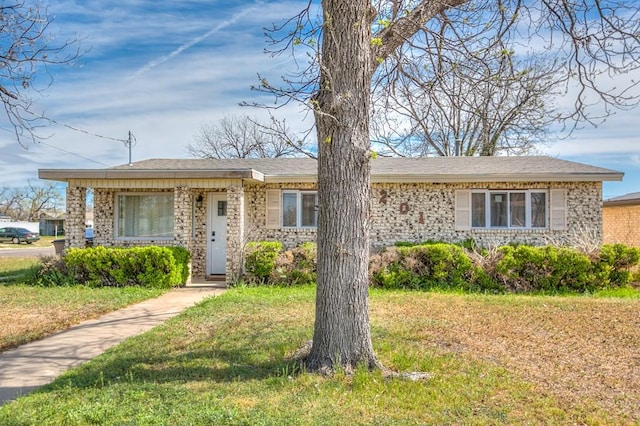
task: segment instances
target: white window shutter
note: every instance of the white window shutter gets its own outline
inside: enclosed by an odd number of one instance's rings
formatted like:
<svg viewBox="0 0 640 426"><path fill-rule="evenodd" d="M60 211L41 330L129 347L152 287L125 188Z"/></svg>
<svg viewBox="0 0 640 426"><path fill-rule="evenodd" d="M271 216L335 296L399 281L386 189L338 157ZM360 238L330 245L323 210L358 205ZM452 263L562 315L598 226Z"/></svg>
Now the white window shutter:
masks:
<svg viewBox="0 0 640 426"><path fill-rule="evenodd" d="M271 229L279 229L281 221L280 219L281 211L281 191L278 189L267 189L266 192L266 228Z"/></svg>
<svg viewBox="0 0 640 426"><path fill-rule="evenodd" d="M565 189L552 189L550 192L550 228L553 230L567 230L567 222L566 191Z"/></svg>
<svg viewBox="0 0 640 426"><path fill-rule="evenodd" d="M455 190L455 230L470 230L471 228L470 223L471 225L470 190Z"/></svg>

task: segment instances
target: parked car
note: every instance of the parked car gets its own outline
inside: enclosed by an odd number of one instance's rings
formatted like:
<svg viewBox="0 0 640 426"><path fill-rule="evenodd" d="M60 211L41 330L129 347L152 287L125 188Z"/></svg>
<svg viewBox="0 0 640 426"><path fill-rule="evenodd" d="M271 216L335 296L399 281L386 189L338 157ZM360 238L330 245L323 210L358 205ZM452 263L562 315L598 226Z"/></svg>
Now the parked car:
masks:
<svg viewBox="0 0 640 426"><path fill-rule="evenodd" d="M39 233L33 232L25 228L15 227L5 227L0 229L0 242L5 241L10 241L15 244L18 244L22 242L26 242L28 244L40 240Z"/></svg>
<svg viewBox="0 0 640 426"><path fill-rule="evenodd" d="M86 245L87 247L91 247L93 244L94 235L94 231L93 228L86 228L85 231L85 237Z"/></svg>

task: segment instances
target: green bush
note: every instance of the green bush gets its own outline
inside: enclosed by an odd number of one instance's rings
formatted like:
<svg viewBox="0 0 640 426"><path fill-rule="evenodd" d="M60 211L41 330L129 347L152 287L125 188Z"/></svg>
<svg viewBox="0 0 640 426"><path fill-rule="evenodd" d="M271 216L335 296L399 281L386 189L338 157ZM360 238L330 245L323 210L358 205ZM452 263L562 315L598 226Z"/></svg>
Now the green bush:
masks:
<svg viewBox="0 0 640 426"><path fill-rule="evenodd" d="M250 282L259 283L266 283L268 279L275 267L276 263L276 259L283 249L281 242L275 241L262 241L260 242L251 242L246 245L245 252L245 271Z"/></svg>
<svg viewBox="0 0 640 426"><path fill-rule="evenodd" d="M63 259L58 256L44 257L41 263L26 280L27 284L44 287L63 287L77 285L78 283L75 278L73 272L68 269Z"/></svg>
<svg viewBox="0 0 640 426"><path fill-rule="evenodd" d="M458 244L447 244L428 241L424 244L400 243L372 257L370 263L370 285L386 288L399 288L429 290L434 288L499 293L507 291L512 292L583 293L624 286L633 280L640 281L640 274L637 267L640 260L640 249L617 244L603 246L597 255L589 255L573 248L550 246L533 247L525 245L511 244L492 251L481 250L469 240Z"/></svg>
<svg viewBox="0 0 640 426"><path fill-rule="evenodd" d="M621 287L626 285L631 281L633 276L632 269L640 263L640 248L630 247L623 244L608 244L602 246L600 250L598 259L596 264L598 269L603 272L608 272L610 284L614 287L616 286Z"/></svg>
<svg viewBox="0 0 640 426"><path fill-rule="evenodd" d="M370 264L370 277L371 285L386 288L402 288L426 290L436 288L445 289L483 290L498 288L490 277L482 273L473 263L462 247L454 244L438 243L425 244L409 246L403 245L389 248L382 253L372 257Z"/></svg>
<svg viewBox="0 0 640 426"><path fill-rule="evenodd" d="M501 281L510 292L529 292L533 291L556 292L584 292L606 287L608 283L608 276L595 268L589 256L575 249L562 247L549 246L535 247L521 245L516 247L512 246L503 246L498 250L502 257L497 263L495 270L497 281Z"/></svg>
<svg viewBox="0 0 640 426"><path fill-rule="evenodd" d="M158 247L154 246L126 248L108 248L101 246L79 249L72 248L67 250L63 258L66 268L70 271L77 282L92 286L110 286L119 287L136 285L151 288L167 288L184 284L188 276L188 264L190 255L184 248Z"/></svg>
<svg viewBox="0 0 640 426"><path fill-rule="evenodd" d="M191 253L185 248L181 246L170 246L166 248L168 248L171 252L174 258L178 269L178 273L180 277L180 282L184 284L189 279L190 273L190 267Z"/></svg>

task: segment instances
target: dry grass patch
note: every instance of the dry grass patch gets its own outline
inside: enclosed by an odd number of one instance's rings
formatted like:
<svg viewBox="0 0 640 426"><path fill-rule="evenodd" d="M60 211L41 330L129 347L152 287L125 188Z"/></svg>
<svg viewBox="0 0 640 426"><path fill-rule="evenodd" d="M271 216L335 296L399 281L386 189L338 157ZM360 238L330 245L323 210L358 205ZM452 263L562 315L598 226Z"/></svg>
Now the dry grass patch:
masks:
<svg viewBox="0 0 640 426"><path fill-rule="evenodd" d="M71 287L45 288L22 285L1 285L0 290L0 352L8 349L65 329L84 320L95 318L103 314L149 298L158 296L163 291L138 288L107 288L93 289L79 286Z"/></svg>
<svg viewBox="0 0 640 426"><path fill-rule="evenodd" d="M397 321L397 317L410 319L400 326L410 339L416 337L429 348L435 348L441 353L453 353L502 366L534 384L539 393L552 395L569 409L587 413L593 409L614 413L624 419L640 422L640 299L604 299L580 297L468 296L444 294L394 293L374 299L372 316L378 325Z"/></svg>

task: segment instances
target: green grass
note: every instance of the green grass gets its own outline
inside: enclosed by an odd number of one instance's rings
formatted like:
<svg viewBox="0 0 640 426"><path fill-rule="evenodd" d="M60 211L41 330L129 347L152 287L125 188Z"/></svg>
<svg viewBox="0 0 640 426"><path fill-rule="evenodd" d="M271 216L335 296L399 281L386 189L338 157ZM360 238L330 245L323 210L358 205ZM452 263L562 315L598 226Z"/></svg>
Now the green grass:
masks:
<svg viewBox="0 0 640 426"><path fill-rule="evenodd" d="M37 247L41 248L46 247L53 247L52 241L56 239L64 239L64 236L55 237L51 236L40 236L40 239L30 244L25 243L15 244L9 241L4 241L0 242L0 249L5 248L30 248Z"/></svg>
<svg viewBox="0 0 640 426"><path fill-rule="evenodd" d="M447 326L429 317L427 305L442 296L424 293L372 291L372 331L376 352L385 366L404 371L424 371L433 374L431 379L416 382L384 378L382 373L359 370L351 377L339 372L331 378L307 373L289 356L311 338L313 328L314 292L313 288L237 288L200 304L152 331L128 340L87 364L65 374L53 383L0 409L0 425L107 425L314 424L323 425L366 424L392 425L399 424L604 424L625 422L626 418L587 406L568 406L491 361L483 362L453 351L441 351L424 339L433 326ZM509 296L444 296L444 302L484 304L494 309L492 304L509 306ZM526 305L529 299L517 298L518 303Z"/></svg>
<svg viewBox="0 0 640 426"><path fill-rule="evenodd" d="M4 284L17 283L24 282L25 280L40 263L40 259L33 257L18 258L4 257L0 257L0 286Z"/></svg>
<svg viewBox="0 0 640 426"><path fill-rule="evenodd" d="M162 290L135 287L119 288L90 288L81 286L61 287L34 287L21 284L0 286L0 352L41 338L58 331L63 330L84 320L95 318L103 314L163 294Z"/></svg>
<svg viewBox="0 0 640 426"><path fill-rule="evenodd" d="M0 352L67 328L84 320L94 318L100 315L162 294L163 290L134 287L120 288L91 288L80 286L43 288L24 284L26 278L30 276L40 263L40 259L35 257L16 258L0 257Z"/></svg>

